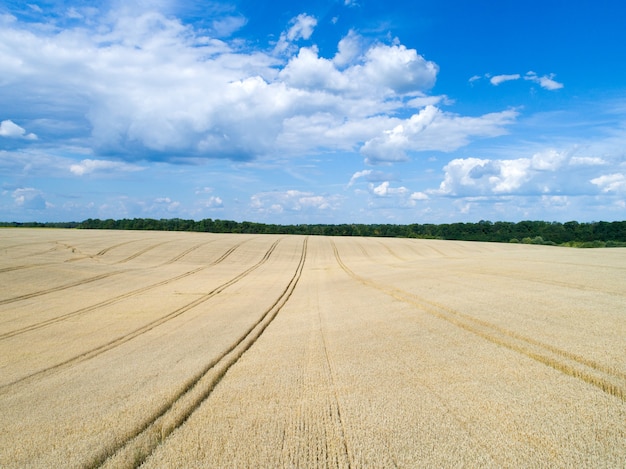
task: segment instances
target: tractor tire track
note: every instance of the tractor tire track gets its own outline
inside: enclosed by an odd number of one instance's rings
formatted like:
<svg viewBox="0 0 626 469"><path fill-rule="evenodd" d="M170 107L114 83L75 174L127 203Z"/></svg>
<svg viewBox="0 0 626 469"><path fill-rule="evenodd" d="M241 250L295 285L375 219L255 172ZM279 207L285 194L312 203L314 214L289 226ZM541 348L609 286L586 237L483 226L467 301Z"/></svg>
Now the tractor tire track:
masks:
<svg viewBox="0 0 626 469"><path fill-rule="evenodd" d="M179 254L173 258L161 265L168 265L173 264L192 252L207 244L214 242L213 240L209 241L208 241L195 245Z"/></svg>
<svg viewBox="0 0 626 469"><path fill-rule="evenodd" d="M115 264L120 264L125 263L138 257L160 246L169 242L171 241L164 241L166 242L161 242L142 249L139 251L126 258L119 261L115 262Z"/></svg>
<svg viewBox="0 0 626 469"><path fill-rule="evenodd" d="M54 246L42 251L32 252L13 257L13 259L19 259L30 258L39 255L48 253L57 250L57 246ZM27 246L38 245L42 244L47 245L51 244L51 242L43 241L45 242L33 242L27 243L8 246L0 248L6 254L8 250L14 249L15 248L19 248Z"/></svg>
<svg viewBox="0 0 626 469"><path fill-rule="evenodd" d="M379 284L355 273L342 261L335 243L331 240L332 249L339 266L351 277L363 284L383 292L402 302L410 304L435 317L441 319L497 345L510 349L563 373L597 387L606 393L626 401L626 384L622 373L609 367L601 365L593 361L525 336L443 306L397 288Z"/></svg>
<svg viewBox="0 0 626 469"><path fill-rule="evenodd" d="M97 253L96 252L96 257L101 257L108 253L110 251L118 247L135 242L137 241L135 240L130 240L132 241L127 241L113 245L103 249Z"/></svg>
<svg viewBox="0 0 626 469"><path fill-rule="evenodd" d="M20 270L37 267L42 267L52 265L54 265L54 263L40 263L42 264L38 264L22 265L9 267L0 269L0 273L12 272L13 271Z"/></svg>
<svg viewBox="0 0 626 469"><path fill-rule="evenodd" d="M280 241L280 239L273 243L260 261L231 279L215 288L208 293L183 306L182 306L171 312L138 328L99 346L56 364L22 377L14 381L0 386L0 391L4 391L8 388L19 384L23 384L88 360L98 356L103 353L119 346L175 318L196 307L210 299L236 283L258 268L268 260Z"/></svg>
<svg viewBox="0 0 626 469"><path fill-rule="evenodd" d="M405 294L412 297L417 301L420 301L439 309L447 311L452 314L460 316L470 321L475 322L483 326L494 329L501 333L549 350L568 359L573 360L607 374L612 375L622 380L626 380L626 373L619 370L594 361L580 355L565 351L553 346L519 334L515 332L469 315L460 312L437 303L399 289L393 288L393 290L401 291ZM536 280L533 278L514 275L498 274L498 277L511 279L517 281L527 281L531 283L542 284L547 284L571 289L589 291L622 297L625 295L617 292L593 288L582 285L558 281L553 281L549 279L543 280ZM447 283L456 285L467 288L467 284L460 280L446 278ZM491 291L489 288L473 285L472 289L479 289L486 292ZM390 268L396 268L398 267L391 263L384 264ZM477 275L489 277L492 274L486 273L478 273ZM490 282L484 282L486 285Z"/></svg>
<svg viewBox="0 0 626 469"><path fill-rule="evenodd" d="M335 409L329 409L330 414L335 413L339 422L339 428L341 441L341 445L348 469L354 466L352 455L348 448L346 426L342 416L341 407L336 381L336 374L331 362L328 351L327 340L323 328L323 323L319 306L318 308L318 318L320 327L319 329L322 340L323 351L329 375L330 383L333 392L333 396L335 403Z"/></svg>
<svg viewBox="0 0 626 469"><path fill-rule="evenodd" d="M225 351L206 365L203 369L188 381L181 390L169 401L163 404L148 420L144 422L127 438L115 446L104 449L87 467L139 467L167 437L183 425L210 395L229 370L256 342L290 298L301 276L306 259L308 238L303 241L299 262L293 275L287 285L272 305L264 311L258 320L247 330Z"/></svg>
<svg viewBox="0 0 626 469"><path fill-rule="evenodd" d="M8 304L24 300L33 298L79 286L90 283L124 273L127 270L120 270L122 271L109 272L85 279L39 291L21 295L3 300L0 300L0 305Z"/></svg>
<svg viewBox="0 0 626 469"><path fill-rule="evenodd" d="M600 293L614 296L623 297L625 296L623 291L615 291L593 287L588 285L578 283L566 282L547 278L543 279L538 279L533 277L515 273L498 273L497 276L501 278L507 278L516 281L520 281L537 284L546 284L564 288ZM479 272L477 275L488 277L495 275L490 273L483 273Z"/></svg>
<svg viewBox="0 0 626 469"><path fill-rule="evenodd" d="M131 291L78 310L18 329L0 335L0 341L12 337L36 330L81 315L135 296L190 276L221 263L223 261L239 247L247 241L243 241L228 249L218 258L209 264L191 270L171 278L149 285ZM200 244L176 257L181 257L202 245ZM176 258L169 262L175 261Z"/></svg>
<svg viewBox="0 0 626 469"><path fill-rule="evenodd" d="M408 260L402 257L401 257L397 254L385 243L381 241L378 241L378 245L379 244L384 248L385 248L388 253L400 261L405 262Z"/></svg>

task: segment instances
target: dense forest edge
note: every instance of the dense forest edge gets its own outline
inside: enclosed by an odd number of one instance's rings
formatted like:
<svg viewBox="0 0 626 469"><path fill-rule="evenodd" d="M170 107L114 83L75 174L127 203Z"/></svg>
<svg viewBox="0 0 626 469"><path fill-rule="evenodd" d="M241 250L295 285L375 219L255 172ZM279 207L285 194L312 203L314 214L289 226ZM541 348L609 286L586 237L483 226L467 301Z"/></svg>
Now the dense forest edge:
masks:
<svg viewBox="0 0 626 469"><path fill-rule="evenodd" d="M554 245L589 248L604 247L626 247L626 221L581 223L573 221L563 223L539 221L501 222L480 221L475 223L427 224L308 224L284 225L205 219L201 220L136 218L115 220L111 219L101 220L91 218L81 222L0 222L0 227L28 227L127 230L181 231L223 233L319 235L336 236L391 237L495 242Z"/></svg>

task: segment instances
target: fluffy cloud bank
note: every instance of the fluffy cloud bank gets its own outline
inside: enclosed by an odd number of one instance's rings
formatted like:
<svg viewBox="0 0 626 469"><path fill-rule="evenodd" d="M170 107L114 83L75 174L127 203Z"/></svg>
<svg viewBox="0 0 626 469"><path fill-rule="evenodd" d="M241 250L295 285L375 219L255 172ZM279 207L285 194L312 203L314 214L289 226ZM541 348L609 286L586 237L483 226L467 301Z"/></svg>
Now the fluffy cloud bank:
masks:
<svg viewBox="0 0 626 469"><path fill-rule="evenodd" d="M598 159L592 158L576 157L566 151L547 150L535 154L528 158L506 159L489 159L473 158L453 159L444 168L444 178L438 189L430 191L432 194L467 197L489 195L530 195L596 192L589 190L592 183L607 192L618 189L624 182L618 175L604 176L589 180L588 171L590 167L599 165ZM565 179L555 177L559 171L569 171L570 177Z"/></svg>
<svg viewBox="0 0 626 469"><path fill-rule="evenodd" d="M280 214L284 212L304 212L333 210L336 206L338 202L338 196L334 195L321 195L311 192L295 190L288 190L286 191L265 192L256 194L251 197L250 204L253 209L258 213L263 214Z"/></svg>
<svg viewBox="0 0 626 469"><path fill-rule="evenodd" d="M361 149L361 153L366 156L366 161L372 164L380 162L400 161L407 160L407 151L424 151L429 150L452 151L469 143L470 139L476 137L494 137L506 133L505 127L513 122L518 112L511 110L488 114L478 117L466 117L444 112L432 105L428 105L418 113L405 120L398 120L395 126L388 130L384 130L381 135L367 141Z"/></svg>
<svg viewBox="0 0 626 469"><path fill-rule="evenodd" d="M368 41L351 30L339 43L333 57L322 57L314 43L317 19L302 13L288 24L273 49L255 49L238 40L222 40L156 11L137 12L125 9L100 14L67 11L69 28L57 29L54 24L22 23L4 14L0 31L0 62L4 63L0 98L10 110L24 107L23 97L36 88L41 99L32 105L33 119L40 119L40 140L69 139L91 149L96 158L73 165L71 171L78 176L105 169L111 156L129 161L148 159L174 162L196 158L225 158L243 160L276 155L299 155L322 151L360 151L369 163L373 164L406 160L410 152L429 150L452 151L474 138L501 135L517 115L513 110L469 118L444 112L437 105L442 98L426 94L435 84L439 66L396 40L386 43ZM38 137L10 121L2 121L0 136L33 139Z"/></svg>

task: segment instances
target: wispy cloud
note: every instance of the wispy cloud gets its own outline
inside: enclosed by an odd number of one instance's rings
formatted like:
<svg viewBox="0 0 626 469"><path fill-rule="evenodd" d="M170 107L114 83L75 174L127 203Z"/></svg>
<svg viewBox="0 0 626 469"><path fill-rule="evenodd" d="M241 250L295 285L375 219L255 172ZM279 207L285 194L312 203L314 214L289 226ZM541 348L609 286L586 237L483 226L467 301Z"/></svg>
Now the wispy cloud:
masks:
<svg viewBox="0 0 626 469"><path fill-rule="evenodd" d="M524 79L539 84L543 88L550 90L556 90L560 89L564 87L564 85L554 80L555 74L551 74L542 76L538 76L535 72L530 71L525 74Z"/></svg>
<svg viewBox="0 0 626 469"><path fill-rule="evenodd" d="M289 29L281 33L280 38L274 49L274 53L280 53L289 52L290 47L294 42L302 39L305 40L309 40L317 24L317 19L314 17L304 13L299 15L291 20L291 25Z"/></svg>
<svg viewBox="0 0 626 469"><path fill-rule="evenodd" d="M251 198L251 205L254 210L261 214L291 212L304 212L308 213L313 212L333 210L336 206L339 199L337 195L326 195L316 194L309 191L291 190L281 191L265 192L254 194Z"/></svg>
<svg viewBox="0 0 626 469"><path fill-rule="evenodd" d="M102 160L84 159L78 163L70 165L69 169L71 173L78 176L82 176L97 173L110 173L131 172L140 171L146 168L137 165L114 161Z"/></svg>
<svg viewBox="0 0 626 469"><path fill-rule="evenodd" d="M544 89L552 91L560 89L564 87L564 84L554 80L555 74L553 73L546 75L540 76L536 73L532 71L528 71L523 77L524 80L533 82L540 85ZM513 74L507 74L493 75L489 74L479 75L474 75L467 80L472 84L484 78L489 80L492 85L497 86L506 82L520 80L523 76L518 73Z"/></svg>

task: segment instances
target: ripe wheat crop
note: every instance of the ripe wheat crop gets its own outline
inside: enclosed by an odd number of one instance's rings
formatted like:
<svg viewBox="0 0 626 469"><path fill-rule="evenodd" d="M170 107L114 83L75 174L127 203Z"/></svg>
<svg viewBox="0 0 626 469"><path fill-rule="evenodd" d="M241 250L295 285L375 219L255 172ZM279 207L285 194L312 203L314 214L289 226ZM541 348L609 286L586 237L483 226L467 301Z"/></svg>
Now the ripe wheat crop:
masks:
<svg viewBox="0 0 626 469"><path fill-rule="evenodd" d="M190 233L26 229L0 229L0 468L43 467L354 467L624 467L626 456L626 249L580 250L542 246L405 239L348 238Z"/></svg>

